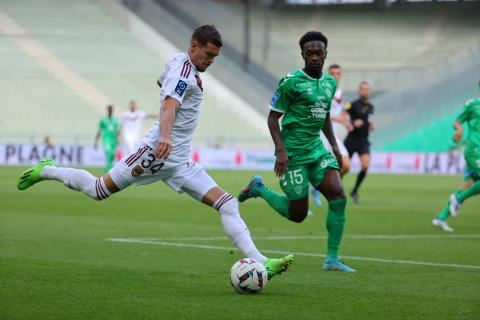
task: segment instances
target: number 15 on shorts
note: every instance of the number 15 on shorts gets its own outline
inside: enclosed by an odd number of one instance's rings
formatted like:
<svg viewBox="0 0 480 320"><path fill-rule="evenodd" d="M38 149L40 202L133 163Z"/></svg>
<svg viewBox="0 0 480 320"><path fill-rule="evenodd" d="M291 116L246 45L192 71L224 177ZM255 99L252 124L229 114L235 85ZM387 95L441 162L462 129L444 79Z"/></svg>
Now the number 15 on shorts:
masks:
<svg viewBox="0 0 480 320"><path fill-rule="evenodd" d="M287 186L289 181L291 185L300 185L303 183L304 179L302 173L302 169L295 169L297 170L288 171L280 178L283 185L283 186ZM288 181L286 180L289 179Z"/></svg>

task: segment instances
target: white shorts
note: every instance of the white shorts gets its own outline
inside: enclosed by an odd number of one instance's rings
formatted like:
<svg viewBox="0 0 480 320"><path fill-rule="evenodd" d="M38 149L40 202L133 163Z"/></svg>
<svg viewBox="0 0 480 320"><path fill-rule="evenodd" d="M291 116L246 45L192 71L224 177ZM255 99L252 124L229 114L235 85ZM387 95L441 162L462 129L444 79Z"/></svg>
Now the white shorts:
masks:
<svg viewBox="0 0 480 320"><path fill-rule="evenodd" d="M342 156L348 156L348 152L343 142L335 135L335 138L340 152ZM325 148L331 152L332 150L331 146L323 132L321 132L320 137Z"/></svg>
<svg viewBox="0 0 480 320"><path fill-rule="evenodd" d="M123 189L132 184L143 185L152 183L161 180L178 193L186 192L197 200L201 201L203 197L208 191L217 186L217 184L199 164L189 160L183 163L174 163L167 161L157 160L154 154L154 150L146 144L141 144L137 151L129 154L125 156L111 169L109 173L114 183L119 189Z"/></svg>

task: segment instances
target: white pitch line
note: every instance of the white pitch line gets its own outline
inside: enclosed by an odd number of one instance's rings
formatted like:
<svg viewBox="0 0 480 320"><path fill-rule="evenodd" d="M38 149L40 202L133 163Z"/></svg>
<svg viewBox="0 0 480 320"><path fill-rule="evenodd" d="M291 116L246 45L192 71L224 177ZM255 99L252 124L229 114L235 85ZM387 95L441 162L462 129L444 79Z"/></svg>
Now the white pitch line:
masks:
<svg viewBox="0 0 480 320"><path fill-rule="evenodd" d="M436 267L458 268L463 269L471 269L480 270L480 266L476 265L451 264L443 263L439 263L424 261L400 260L386 259L367 257L346 256L342 256L342 258L353 260L374 262L383 263L414 265L418 265ZM107 238L106 241L125 243L148 244L172 247L194 248L210 250L233 251L238 251L238 249L231 247L218 246L184 243L147 240L143 239L113 238ZM279 250L265 249L260 250L264 253L279 254L284 255L289 254L293 254L297 256L318 257L326 257L326 255L317 253L295 252L291 252Z"/></svg>
<svg viewBox="0 0 480 320"><path fill-rule="evenodd" d="M443 235L416 234L408 235L380 235L350 235L345 237L345 239L363 240L380 239L384 240L421 239L439 239L446 238L444 239L480 238L480 234L465 234ZM171 241L221 241L230 240L224 236L219 236L217 237L177 237L155 238L137 238L144 240ZM319 240L326 239L326 236L268 236L266 237L253 237L254 240L264 240L268 241L281 240Z"/></svg>

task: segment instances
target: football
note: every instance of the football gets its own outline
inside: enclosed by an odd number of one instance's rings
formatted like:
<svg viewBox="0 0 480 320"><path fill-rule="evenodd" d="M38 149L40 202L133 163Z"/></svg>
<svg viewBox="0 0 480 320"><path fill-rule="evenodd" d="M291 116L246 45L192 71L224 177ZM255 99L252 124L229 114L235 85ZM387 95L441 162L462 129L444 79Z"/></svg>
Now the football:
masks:
<svg viewBox="0 0 480 320"><path fill-rule="evenodd" d="M267 283L268 279L267 271L263 265L255 260L250 258L245 258L238 261L232 266L230 276L232 285L237 292L243 294L253 294L260 293Z"/></svg>

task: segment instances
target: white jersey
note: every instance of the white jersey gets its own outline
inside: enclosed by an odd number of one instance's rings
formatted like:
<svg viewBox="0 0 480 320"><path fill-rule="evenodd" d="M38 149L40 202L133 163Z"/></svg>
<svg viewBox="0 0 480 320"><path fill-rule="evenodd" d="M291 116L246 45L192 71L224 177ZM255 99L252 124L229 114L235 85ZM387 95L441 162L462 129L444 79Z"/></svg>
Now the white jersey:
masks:
<svg viewBox="0 0 480 320"><path fill-rule="evenodd" d="M338 87L331 103L330 115L336 117L340 117L340 115L344 112L343 99L342 92ZM339 131L343 129L343 125L339 123L336 121L332 121L332 125L334 133L337 135Z"/></svg>
<svg viewBox="0 0 480 320"><path fill-rule="evenodd" d="M334 135L341 154L343 156L348 156L348 152L343 143L343 139L345 135L346 128L338 122L331 120ZM337 88L333 100L332 98L330 113L331 115L339 118L344 111L342 92L341 89ZM322 130L321 132L320 137L324 146L331 151L331 146Z"/></svg>
<svg viewBox="0 0 480 320"><path fill-rule="evenodd" d="M143 120L147 115L147 113L141 110L137 110L133 112L131 111L125 111L122 115L121 119L122 125L122 130L124 135L127 136L137 136L140 134L141 130L141 124Z"/></svg>
<svg viewBox="0 0 480 320"><path fill-rule="evenodd" d="M161 109L166 97L172 97L180 102L180 106L176 113L176 118L172 128L172 150L166 165L185 163L191 159L192 147L192 137L200 119L201 107L203 96L202 82L200 78L199 73L186 52L173 56L167 63L163 72L160 76L158 80L162 87L160 98ZM145 137L144 136L143 142L155 150L161 137L159 120L158 119Z"/></svg>

